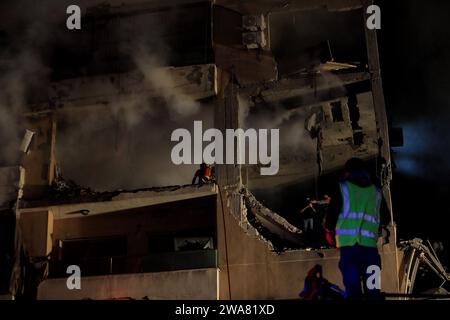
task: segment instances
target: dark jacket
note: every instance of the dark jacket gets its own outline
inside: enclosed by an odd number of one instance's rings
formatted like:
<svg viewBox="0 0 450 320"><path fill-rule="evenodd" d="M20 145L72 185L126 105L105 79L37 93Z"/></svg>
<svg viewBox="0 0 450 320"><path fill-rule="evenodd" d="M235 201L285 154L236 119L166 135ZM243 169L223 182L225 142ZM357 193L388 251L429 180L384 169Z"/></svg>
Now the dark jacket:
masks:
<svg viewBox="0 0 450 320"><path fill-rule="evenodd" d="M340 214L342 210L343 201L339 185L337 187L331 195L331 199L330 203L328 207L327 213L324 224L324 227L328 230L334 231ZM365 188L373 185L368 175L364 173L357 173L347 178L347 182L348 181L360 187ZM388 225L391 221L391 216L388 207L384 198L381 203L380 212L380 228Z"/></svg>
<svg viewBox="0 0 450 320"><path fill-rule="evenodd" d="M308 205L308 206L301 210L300 215L301 213L301 218L305 220L308 219L314 218L316 214L316 212L313 208Z"/></svg>

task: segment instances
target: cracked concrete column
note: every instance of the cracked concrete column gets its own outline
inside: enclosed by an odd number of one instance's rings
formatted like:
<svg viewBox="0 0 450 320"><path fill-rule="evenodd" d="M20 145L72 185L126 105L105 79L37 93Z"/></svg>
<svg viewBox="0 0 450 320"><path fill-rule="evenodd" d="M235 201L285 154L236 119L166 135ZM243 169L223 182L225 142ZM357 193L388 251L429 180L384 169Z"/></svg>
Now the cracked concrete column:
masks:
<svg viewBox="0 0 450 320"><path fill-rule="evenodd" d="M27 118L27 128L35 133L28 152L23 156L22 165L25 171L25 181L23 189L23 199L29 200L32 199L38 199L44 196L55 177L55 168L56 164L55 157L56 129L56 118L51 113Z"/></svg>
<svg viewBox="0 0 450 320"><path fill-rule="evenodd" d="M238 88L234 82L233 75L222 70L220 73L219 84L219 90L215 104L215 128L220 130L222 132L224 139L224 163L226 158L226 139L225 141L226 133L226 129L236 129L239 127L238 118L239 113ZM234 164L224 164L216 165L216 177L217 183L221 186L240 184L240 165ZM237 143L235 143L235 156L237 153Z"/></svg>
<svg viewBox="0 0 450 320"><path fill-rule="evenodd" d="M368 60L371 77L372 90L375 114L378 131L378 138L382 144L380 149L382 158L386 161L385 170L386 181L382 181L383 185L383 193L390 211L391 215L392 226L391 230L390 249L393 252L396 266L396 290L398 291L400 286L398 274L400 266L397 247L397 237L396 226L394 218L390 185L392 178L392 174L391 151L389 137L389 131L383 87L381 75L381 65L378 50L377 30L370 30L365 27L366 43L368 56ZM363 5L364 19L368 19L367 11L367 7L373 4L373 0L362 0Z"/></svg>

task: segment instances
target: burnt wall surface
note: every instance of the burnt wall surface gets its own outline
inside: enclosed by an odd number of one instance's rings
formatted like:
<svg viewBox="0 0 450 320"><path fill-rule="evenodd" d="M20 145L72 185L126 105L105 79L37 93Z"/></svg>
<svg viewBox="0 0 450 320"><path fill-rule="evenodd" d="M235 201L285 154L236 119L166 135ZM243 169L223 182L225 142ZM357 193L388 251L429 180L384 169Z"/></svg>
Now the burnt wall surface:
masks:
<svg viewBox="0 0 450 320"><path fill-rule="evenodd" d="M163 57L166 65L180 66L207 63L212 61L210 3L206 1L185 1L183 6L175 2L163 2L157 3L148 1L138 4L134 1L113 1L102 2L93 0L77 1L82 10L82 30L71 31L66 28L66 8L72 3L65 1L43 1L38 7L32 6L33 15L25 12L19 13L16 6L25 5L23 1L17 1L17 5L7 4L1 7L3 24L0 24L0 30L4 29L2 38L6 57L12 57L28 45L30 53L36 54L39 58L50 70L50 78L56 80L115 72L125 72L135 68L134 53L141 48ZM29 44L20 41L27 41L34 28L40 30L40 36L35 33ZM15 20L7 16L13 9Z"/></svg>
<svg viewBox="0 0 450 320"><path fill-rule="evenodd" d="M56 241L66 239L101 237L126 235L135 231L139 224L144 232L153 233L180 233L193 230L204 230L213 229L215 218L214 216L215 204L214 196L187 200L124 211L85 217L58 219L54 221L54 232L53 237L55 246L57 245Z"/></svg>

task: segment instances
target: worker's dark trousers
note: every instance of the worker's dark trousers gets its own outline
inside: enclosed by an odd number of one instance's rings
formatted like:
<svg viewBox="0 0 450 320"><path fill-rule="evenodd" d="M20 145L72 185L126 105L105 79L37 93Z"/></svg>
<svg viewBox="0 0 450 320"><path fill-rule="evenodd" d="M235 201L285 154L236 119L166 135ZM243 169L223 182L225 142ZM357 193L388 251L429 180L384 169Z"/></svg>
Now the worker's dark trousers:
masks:
<svg viewBox="0 0 450 320"><path fill-rule="evenodd" d="M368 266L378 266L381 270L381 259L377 248L364 247L362 246L356 245L351 247L344 247L340 248L340 256L339 267L343 277L343 281L346 291L346 297L349 299L363 299L363 292L362 287L364 288L364 292L367 299L374 300L380 299L380 290L375 289L369 290L366 285L368 277L372 275L372 273L367 274Z"/></svg>

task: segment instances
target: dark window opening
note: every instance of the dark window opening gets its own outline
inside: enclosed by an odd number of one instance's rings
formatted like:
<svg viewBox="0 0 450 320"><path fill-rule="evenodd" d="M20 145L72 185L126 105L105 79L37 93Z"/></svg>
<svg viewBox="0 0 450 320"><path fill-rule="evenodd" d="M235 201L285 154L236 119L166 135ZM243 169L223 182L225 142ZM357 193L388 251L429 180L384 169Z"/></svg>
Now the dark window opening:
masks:
<svg viewBox="0 0 450 320"><path fill-rule="evenodd" d="M364 69L367 62L367 55L365 33L364 29L365 23L361 10L354 10L343 12L331 12L325 9L272 13L270 20L270 38L272 51L278 64L279 76L288 76L293 74L312 70L320 64L331 61L349 63L357 66L360 71Z"/></svg>
<svg viewBox="0 0 450 320"><path fill-rule="evenodd" d="M84 260L93 258L97 258L115 256L126 256L127 240L125 236L119 236L121 237L81 239L67 240L62 241L62 260Z"/></svg>
<svg viewBox="0 0 450 320"><path fill-rule="evenodd" d="M331 108L333 120L333 122L344 122L343 114L342 110L342 106L341 101L339 101L331 103Z"/></svg>
<svg viewBox="0 0 450 320"><path fill-rule="evenodd" d="M214 247L213 242L213 238L211 237L177 237L174 239L175 245L175 250L178 251L189 251L204 250L213 249Z"/></svg>
<svg viewBox="0 0 450 320"><path fill-rule="evenodd" d="M214 232L209 229L198 229L194 230L188 230L177 232L161 234L148 234L148 245L149 251L148 255L142 258L140 267L143 272L154 272L180 270L208 268L213 268L217 267L217 251L214 246Z"/></svg>
<svg viewBox="0 0 450 320"><path fill-rule="evenodd" d="M51 261L50 266L49 277L63 277L67 276L66 272L68 265L76 265L80 267L83 276L88 276L108 274L124 273L126 269L127 239L125 236L119 236L115 237L66 240L61 241L61 260Z"/></svg>
<svg viewBox="0 0 450 320"><path fill-rule="evenodd" d="M63 44L53 43L49 45L52 54L53 80L75 78L84 75L97 75L115 73L128 72L136 68L135 61L136 49L134 42L139 43L141 48L162 60L164 64L177 67L190 65L210 63L213 59L211 28L211 5L207 2L201 2L180 6L175 9L166 7L160 9L149 6L140 10L132 11L126 6L119 8L105 8L104 12L91 7L85 18L85 27L79 32L65 32L66 40ZM130 34L134 35L137 41L130 41ZM72 61L68 65L66 61ZM77 46L72 45L77 42Z"/></svg>
<svg viewBox="0 0 450 320"><path fill-rule="evenodd" d="M169 234L149 234L148 237L148 243L149 253L153 253L170 252L174 251L174 240L173 235Z"/></svg>
<svg viewBox="0 0 450 320"><path fill-rule="evenodd" d="M348 106L350 115L350 119L352 127L352 130L358 130L362 129L359 125L360 115L360 111L358 105L358 100L356 94L350 94L348 98Z"/></svg>

